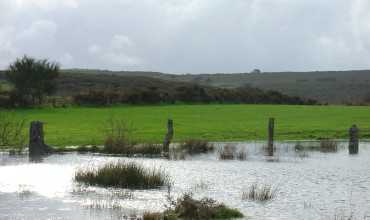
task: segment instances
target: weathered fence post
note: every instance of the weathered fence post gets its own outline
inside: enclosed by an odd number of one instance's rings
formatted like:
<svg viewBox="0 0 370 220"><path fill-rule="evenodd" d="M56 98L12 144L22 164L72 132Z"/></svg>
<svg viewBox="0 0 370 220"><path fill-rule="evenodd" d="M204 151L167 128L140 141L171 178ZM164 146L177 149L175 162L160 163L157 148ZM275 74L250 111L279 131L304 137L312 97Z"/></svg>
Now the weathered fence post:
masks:
<svg viewBox="0 0 370 220"><path fill-rule="evenodd" d="M165 152L169 152L169 146L172 140L174 134L173 125L173 121L172 119L168 119L167 126L167 132L164 139L163 146L163 151Z"/></svg>
<svg viewBox="0 0 370 220"><path fill-rule="evenodd" d="M39 121L33 121L30 126L29 141L29 155L33 157L41 156L46 154L50 152L50 147L44 143L43 123Z"/></svg>
<svg viewBox="0 0 370 220"><path fill-rule="evenodd" d="M269 156L273 156L274 152L274 125L275 119L273 118L269 118L268 129L268 147L267 145L268 154Z"/></svg>
<svg viewBox="0 0 370 220"><path fill-rule="evenodd" d="M359 130L356 125L352 125L352 126L349 130L349 154L358 154L359 148L359 134L358 136Z"/></svg>

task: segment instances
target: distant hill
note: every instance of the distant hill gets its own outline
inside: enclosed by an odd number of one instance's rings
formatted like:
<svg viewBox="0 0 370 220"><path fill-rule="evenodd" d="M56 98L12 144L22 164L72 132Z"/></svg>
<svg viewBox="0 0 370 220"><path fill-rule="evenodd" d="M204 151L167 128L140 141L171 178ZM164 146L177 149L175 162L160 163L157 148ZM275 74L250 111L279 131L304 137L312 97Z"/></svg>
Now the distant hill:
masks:
<svg viewBox="0 0 370 220"><path fill-rule="evenodd" d="M80 70L63 70L57 80L57 85L56 96L68 97L64 101L72 101L76 104L83 105L95 105L99 106L117 104L132 104L187 103L247 103L270 104L279 104L310 105L317 104L317 100L307 99L303 99L299 97L286 95L276 91L265 90L249 87L227 88L220 88L212 86L200 85L194 82L190 82L171 80L165 79L167 75L159 73L131 72L118 73L106 71ZM32 102L26 99L16 99L11 96L8 91L2 89L3 105L9 106L24 105L32 105ZM0 72L0 83L4 83L4 74Z"/></svg>
<svg viewBox="0 0 370 220"><path fill-rule="evenodd" d="M62 94L73 94L79 91L88 89L92 86L100 88L138 88L151 86L161 88L169 88L170 90L180 85L194 84L198 84L206 86L227 88L248 87L254 87L266 90L275 90L288 95L314 99L319 101L333 104L356 103L362 102L370 97L370 70L344 71L333 71L325 72L321 71L311 72L265 72L261 73L207 74L168 74L157 72L131 71L116 71L85 69L67 69L62 71L62 74L59 80ZM3 77L0 71L0 81Z"/></svg>
<svg viewBox="0 0 370 220"><path fill-rule="evenodd" d="M312 98L320 101L334 104L355 103L362 102L366 97L370 97L370 70L342 71L336 71L296 72L274 72L252 73L244 73L224 74L220 73L214 74L185 74L179 75L154 72L113 71L91 70L73 70L73 72L77 72L101 74L111 74L125 76L137 76L148 77L170 81L195 83L208 86L228 88L244 87L245 86L259 88L265 90L275 90L291 96L297 96L307 98ZM67 72L72 70L66 70Z"/></svg>

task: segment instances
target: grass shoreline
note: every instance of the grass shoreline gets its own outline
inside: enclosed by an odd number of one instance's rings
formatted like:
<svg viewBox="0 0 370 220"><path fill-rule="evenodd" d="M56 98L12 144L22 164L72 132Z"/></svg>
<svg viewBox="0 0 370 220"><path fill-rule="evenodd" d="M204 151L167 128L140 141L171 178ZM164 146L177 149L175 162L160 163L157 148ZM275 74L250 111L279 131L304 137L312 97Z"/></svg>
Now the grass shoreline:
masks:
<svg viewBox="0 0 370 220"><path fill-rule="evenodd" d="M107 107L81 107L22 109L13 110L18 118L24 118L29 122L33 120L39 120L45 122L45 135L46 143L52 146L102 145L105 137L101 131L104 120L112 116L128 120L133 123L135 129L134 136L139 142L152 142L161 143L166 132L166 123L168 118L173 118L175 131L174 142L180 142L189 138L204 139L214 142L247 141L265 140L267 135L267 121L269 117L276 117L276 140L313 140L321 138L347 139L347 130L353 124L357 124L361 131L361 138L370 138L370 107L358 106L319 106L273 105L223 104L190 104L188 105L156 105L152 106L144 105L127 105ZM28 129L26 126L26 134Z"/></svg>

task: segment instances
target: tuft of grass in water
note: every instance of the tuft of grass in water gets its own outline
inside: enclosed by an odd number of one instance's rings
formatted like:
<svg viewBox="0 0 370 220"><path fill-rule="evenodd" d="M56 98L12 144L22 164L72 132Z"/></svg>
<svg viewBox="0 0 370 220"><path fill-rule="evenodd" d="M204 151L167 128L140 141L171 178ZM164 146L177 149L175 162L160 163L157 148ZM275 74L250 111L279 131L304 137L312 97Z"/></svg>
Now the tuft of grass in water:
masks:
<svg viewBox="0 0 370 220"><path fill-rule="evenodd" d="M221 160L236 160L234 159L240 160L242 161L247 160L247 152L244 147L238 150L236 146L232 144L228 144L224 146L223 147L223 148L218 151L218 158Z"/></svg>
<svg viewBox="0 0 370 220"><path fill-rule="evenodd" d="M118 119L112 117L105 122L103 131L105 132L104 148L103 148L102 152L106 153L115 154L130 154L135 143L132 138L133 126L125 121L126 120Z"/></svg>
<svg viewBox="0 0 370 220"><path fill-rule="evenodd" d="M194 199L191 194L186 194L177 200L175 207L173 211L177 215L179 219L192 219L196 220L211 219L222 219L239 218L244 217L242 213L236 209L232 209L221 203L217 203L214 199L205 198L198 200Z"/></svg>
<svg viewBox="0 0 370 220"><path fill-rule="evenodd" d="M224 203L219 203L212 199L208 198L204 198L200 200L194 199L191 193L187 193L182 196L175 201L171 195L171 187L169 184L168 189L167 200L168 204L165 206L166 210L162 213L144 213L143 220L186 220L184 219L193 220L200 220L223 219L228 219L241 218L245 216L238 210L230 208L223 204Z"/></svg>
<svg viewBox="0 0 370 220"><path fill-rule="evenodd" d="M321 139L320 142L320 150L323 152L337 152L338 148L338 144L335 140L329 139Z"/></svg>
<svg viewBox="0 0 370 220"><path fill-rule="evenodd" d="M250 200L263 202L271 200L275 198L276 197L277 189L268 184L258 185L257 183L253 183L249 188L247 192L243 192L242 199L246 200Z"/></svg>
<svg viewBox="0 0 370 220"><path fill-rule="evenodd" d="M215 209L214 218L215 219L224 219L237 218L241 218L245 216L239 211L239 210L227 207L224 205L220 205L219 207Z"/></svg>
<svg viewBox="0 0 370 220"><path fill-rule="evenodd" d="M119 162L117 163L109 163L103 166L98 168L90 167L91 168L77 170L74 177L74 180L88 185L93 185L107 187L114 187L134 189L146 189L157 188L165 185L169 183L169 179L167 175L161 170L151 169L153 170L148 170L141 166L133 162L129 163Z"/></svg>
<svg viewBox="0 0 370 220"><path fill-rule="evenodd" d="M25 124L26 126L26 120L23 118L16 118L14 112L4 110L0 108L0 149L10 149L12 154L18 153L21 154L25 147L26 137L24 134Z"/></svg>
<svg viewBox="0 0 370 220"><path fill-rule="evenodd" d="M241 149L237 152L236 157L237 159L242 161L247 160L247 152L244 148L242 149Z"/></svg>
<svg viewBox="0 0 370 220"><path fill-rule="evenodd" d="M165 211L164 213L152 212L154 213L148 212L144 213L142 219L143 220L180 220L174 212L170 211Z"/></svg>
<svg viewBox="0 0 370 220"><path fill-rule="evenodd" d="M153 143L142 143L144 144L135 145L131 150L130 154L134 154L151 155L160 155L162 151L162 145Z"/></svg>
<svg viewBox="0 0 370 220"><path fill-rule="evenodd" d="M146 212L143 214L143 218L141 219L146 220L163 220L164 218L162 213L155 212L151 213L150 212Z"/></svg>
<svg viewBox="0 0 370 220"><path fill-rule="evenodd" d="M220 149L218 153L219 155L219 159L222 160L232 160L234 159L237 152L236 150L236 146L231 144L227 144L229 145L225 145L221 150Z"/></svg>
<svg viewBox="0 0 370 220"><path fill-rule="evenodd" d="M336 213L334 216L333 220L356 220L356 219L353 215L353 213L350 213L347 217L347 215L344 214L346 213ZM365 220L366 220L365 216L364 219Z"/></svg>
<svg viewBox="0 0 370 220"><path fill-rule="evenodd" d="M209 142L208 140L194 139L189 139L187 140L186 140L182 143L181 143L179 148L185 151L190 154L193 154L206 153L214 150L214 145L210 143Z"/></svg>

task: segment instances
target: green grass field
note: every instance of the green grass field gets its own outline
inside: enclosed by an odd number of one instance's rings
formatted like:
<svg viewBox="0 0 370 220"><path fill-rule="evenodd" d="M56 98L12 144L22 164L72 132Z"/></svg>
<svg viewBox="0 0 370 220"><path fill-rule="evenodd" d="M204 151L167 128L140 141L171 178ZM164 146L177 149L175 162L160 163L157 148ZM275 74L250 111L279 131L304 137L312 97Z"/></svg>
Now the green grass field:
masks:
<svg viewBox="0 0 370 220"><path fill-rule="evenodd" d="M32 120L39 120L45 122L45 136L47 144L59 146L72 145L103 144L103 135L102 131L105 120L112 117L124 119L132 123L135 129L134 136L140 141L162 142L166 129L167 118L174 118L175 140L179 141L189 138L204 138L213 141L263 140L267 135L267 122L269 117L276 117L276 139L283 140L314 139L322 137L339 138L346 138L348 128L353 124L357 124L361 129L361 137L370 138L370 107L322 106L299 106L277 105L176 105L154 106L122 106L102 108L82 107L59 108L53 109L24 109L15 111L17 116L26 118L28 122Z"/></svg>

